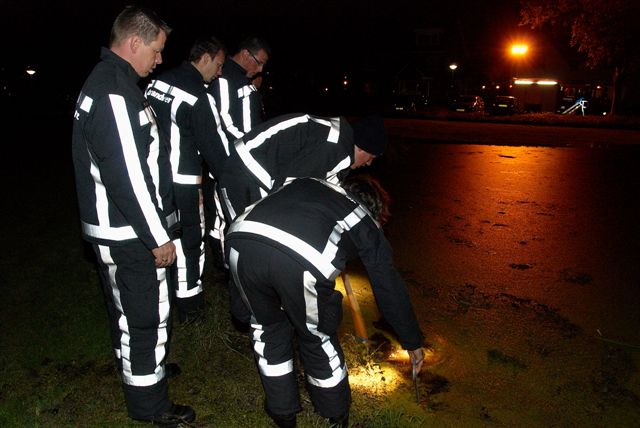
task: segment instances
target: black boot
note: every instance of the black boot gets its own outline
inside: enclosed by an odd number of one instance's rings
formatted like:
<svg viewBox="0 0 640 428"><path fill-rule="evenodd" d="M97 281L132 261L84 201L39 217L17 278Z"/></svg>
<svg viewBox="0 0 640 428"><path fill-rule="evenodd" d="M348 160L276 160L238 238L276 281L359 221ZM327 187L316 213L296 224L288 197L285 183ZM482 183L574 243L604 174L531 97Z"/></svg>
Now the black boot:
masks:
<svg viewBox="0 0 640 428"><path fill-rule="evenodd" d="M267 410L267 413L279 428L292 428L296 427L297 419L296 413L291 414L287 415L278 415L271 412Z"/></svg>
<svg viewBox="0 0 640 428"><path fill-rule="evenodd" d="M347 411L347 413L339 417L337 417L329 418L330 427L335 428L347 428L349 424L349 414Z"/></svg>

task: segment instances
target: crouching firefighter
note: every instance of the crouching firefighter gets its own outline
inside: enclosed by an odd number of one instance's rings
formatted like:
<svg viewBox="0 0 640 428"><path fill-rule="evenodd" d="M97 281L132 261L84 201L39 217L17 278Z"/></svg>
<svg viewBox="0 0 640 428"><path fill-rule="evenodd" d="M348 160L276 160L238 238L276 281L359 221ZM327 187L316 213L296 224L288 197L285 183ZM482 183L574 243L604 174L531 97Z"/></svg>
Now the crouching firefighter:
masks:
<svg viewBox="0 0 640 428"><path fill-rule="evenodd" d="M341 187L320 179L310 178L296 179L250 207L232 223L227 234L225 251L235 286L231 288L243 302L247 313L234 315L251 323L251 335L255 357L265 394L265 410L280 428L296 426L296 415L301 409L296 378L294 339L298 346L299 356L304 369L306 386L316 412L335 426L347 426L351 397L346 364L337 334L342 317L342 294L335 289L335 278L343 271L348 260L359 257L367 270L379 308L394 329L402 346L418 364L419 371L423 363L422 335L404 283L392 262L392 251L378 224L388 216L386 192L373 179L355 177Z"/></svg>

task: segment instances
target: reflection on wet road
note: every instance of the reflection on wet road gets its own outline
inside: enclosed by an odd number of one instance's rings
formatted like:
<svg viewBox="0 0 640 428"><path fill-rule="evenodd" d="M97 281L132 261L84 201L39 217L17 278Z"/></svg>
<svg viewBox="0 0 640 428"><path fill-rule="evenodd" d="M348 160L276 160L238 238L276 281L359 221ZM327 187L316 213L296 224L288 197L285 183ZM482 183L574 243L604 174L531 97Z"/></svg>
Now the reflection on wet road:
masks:
<svg viewBox="0 0 640 428"><path fill-rule="evenodd" d="M640 417L640 309L640 203L638 199L640 150L633 147L606 150L437 144L398 140L374 172L384 182L393 199L393 221L384 229L394 248L397 267L401 269L414 298L427 337L448 359L431 372L449 379L449 389L425 405L444 424L500 423L509 426L542 426L553 418L561 427L579 423L594 426L616 421L623 425Z"/></svg>

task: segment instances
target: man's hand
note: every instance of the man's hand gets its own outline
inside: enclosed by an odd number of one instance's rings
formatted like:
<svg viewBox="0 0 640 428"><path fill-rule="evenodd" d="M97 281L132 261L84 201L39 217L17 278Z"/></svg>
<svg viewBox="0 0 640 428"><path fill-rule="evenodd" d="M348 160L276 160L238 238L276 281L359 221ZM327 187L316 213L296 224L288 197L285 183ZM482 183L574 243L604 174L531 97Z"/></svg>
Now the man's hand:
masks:
<svg viewBox="0 0 640 428"><path fill-rule="evenodd" d="M173 264L176 258L176 251L175 246L171 240L161 246L152 250L152 252L155 258L155 266L158 268L162 268L170 266Z"/></svg>
<svg viewBox="0 0 640 428"><path fill-rule="evenodd" d="M407 351L411 360L412 364L416 365L416 373L420 372L424 362L424 353L422 348L418 348L416 349L411 351Z"/></svg>

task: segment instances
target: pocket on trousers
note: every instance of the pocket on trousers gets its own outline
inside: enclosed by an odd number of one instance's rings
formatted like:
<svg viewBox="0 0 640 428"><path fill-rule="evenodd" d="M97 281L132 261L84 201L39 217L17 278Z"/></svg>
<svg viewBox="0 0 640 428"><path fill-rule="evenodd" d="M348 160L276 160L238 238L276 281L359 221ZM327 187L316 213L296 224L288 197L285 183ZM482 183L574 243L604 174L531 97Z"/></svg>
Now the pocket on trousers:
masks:
<svg viewBox="0 0 640 428"><path fill-rule="evenodd" d="M326 334L330 336L335 334L343 318L342 303L343 295L337 290L320 288L318 291L318 331Z"/></svg>

